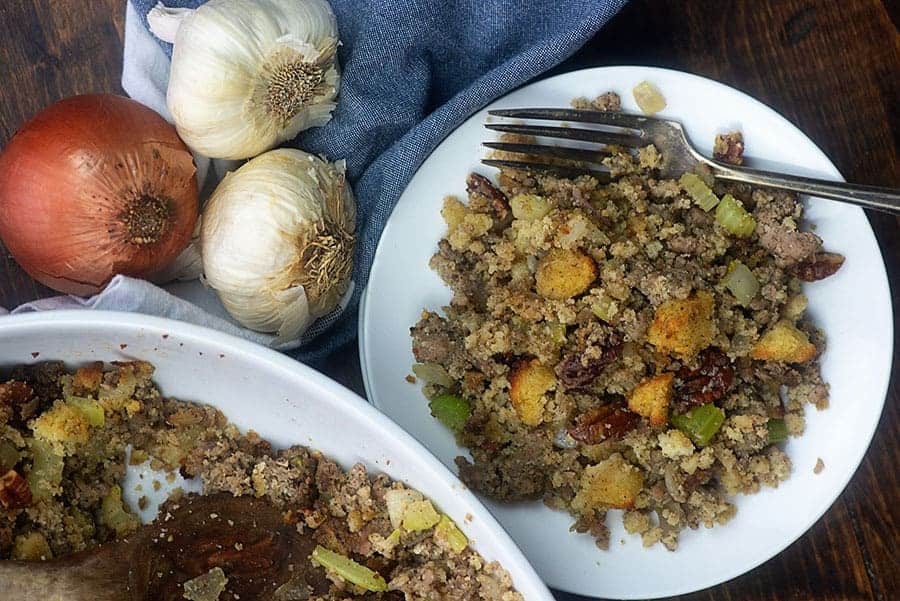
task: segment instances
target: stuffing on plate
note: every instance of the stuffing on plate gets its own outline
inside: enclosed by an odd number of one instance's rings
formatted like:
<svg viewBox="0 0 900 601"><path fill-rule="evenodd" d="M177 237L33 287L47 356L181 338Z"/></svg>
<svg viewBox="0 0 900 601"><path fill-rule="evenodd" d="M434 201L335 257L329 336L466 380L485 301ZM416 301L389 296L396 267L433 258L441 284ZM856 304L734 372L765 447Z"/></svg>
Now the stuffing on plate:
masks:
<svg viewBox="0 0 900 601"><path fill-rule="evenodd" d="M313 536L317 549L305 561L315 564L294 572L314 575L298 584L295 577L264 598L278 601L447 600L522 601L507 572L496 562L487 562L469 546L467 538L454 522L420 493L384 476L368 474L360 463L347 470L319 453L299 445L278 451L252 431L242 434L214 407L163 397L151 379L153 366L143 362L93 364L70 372L59 362L17 368L0 385L0 558L39 561L63 556L125 537L140 527L140 520L123 501L121 483L125 471L126 447L130 444L132 464L150 460L153 468L202 479L204 494L226 493L264 498L284 512L284 521ZM238 598L227 589L228 573L218 566L183 583L185 598L229 600ZM177 489L169 503L180 502Z"/></svg>
<svg viewBox="0 0 900 601"><path fill-rule="evenodd" d="M500 502L536 499L574 515L573 531L591 534L601 548L608 548L607 511L620 508L626 531L641 535L645 547L660 543L674 551L681 530L726 523L736 511L729 497L776 485L791 474L791 461L780 445L789 437L804 433L804 404L825 408L829 397L816 360L824 349L824 336L806 316L801 281L821 280L839 270L844 257L823 251L820 237L801 228L802 205L793 194L713 181L707 172L686 173L679 179L660 179L656 170L662 157L649 145L633 154L618 150L604 160L612 175L608 184L586 174L575 179L504 169L495 183L474 172L467 179L468 203L448 196L441 211L448 227L430 264L452 290L452 302L440 312L426 309L411 331L416 377L423 382L432 414L454 432L471 456L456 458L461 478L473 489ZM722 161L742 162L744 146L739 133L720 136L715 149ZM595 101L577 100L579 107L618 110L619 100L606 93Z"/></svg>

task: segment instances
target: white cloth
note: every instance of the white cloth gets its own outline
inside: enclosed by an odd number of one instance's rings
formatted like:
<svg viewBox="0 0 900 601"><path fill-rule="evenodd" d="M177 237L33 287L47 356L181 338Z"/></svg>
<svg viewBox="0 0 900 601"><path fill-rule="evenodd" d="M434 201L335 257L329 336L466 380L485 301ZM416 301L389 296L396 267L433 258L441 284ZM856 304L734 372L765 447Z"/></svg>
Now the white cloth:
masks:
<svg viewBox="0 0 900 601"><path fill-rule="evenodd" d="M62 309L90 309L134 312L171 318L217 329L265 345L271 345L275 336L260 333L241 327L230 318L213 291L205 287L197 280L186 282L176 282L160 287L143 280L117 275L99 294L87 299L71 296L57 296L27 303L14 309L12 313L18 313ZM132 4L128 1L126 13L122 86L130 96L153 109L170 121L171 117L166 106L165 92L169 74L169 59L152 36L144 27ZM216 181L229 169L234 168L235 161L214 161L195 155L198 172L198 181L202 184L207 181L207 176ZM281 351L296 348L305 340L301 339L277 346ZM8 312L0 307L0 315Z"/></svg>

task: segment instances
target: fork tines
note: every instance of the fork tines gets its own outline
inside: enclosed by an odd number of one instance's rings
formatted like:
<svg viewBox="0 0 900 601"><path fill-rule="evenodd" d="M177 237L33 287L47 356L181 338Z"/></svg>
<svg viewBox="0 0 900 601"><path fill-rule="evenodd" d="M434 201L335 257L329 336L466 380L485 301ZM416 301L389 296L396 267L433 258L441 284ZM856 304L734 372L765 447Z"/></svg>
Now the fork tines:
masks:
<svg viewBox="0 0 900 601"><path fill-rule="evenodd" d="M600 164L603 157L610 154L609 146L634 148L646 145L648 140L643 129L649 118L620 113L570 109L542 108L492 110L488 113L494 116L518 119L551 120L586 123L609 127L614 129L592 129L504 123L486 123L485 127L490 130L533 137L558 139L601 144L605 147L593 149L515 142L483 142L484 146L495 150L524 155L526 160L510 160L491 158L481 161L486 165L524 170L551 171L567 177L587 173L606 179L607 173ZM534 158L549 158L551 162L536 160Z"/></svg>

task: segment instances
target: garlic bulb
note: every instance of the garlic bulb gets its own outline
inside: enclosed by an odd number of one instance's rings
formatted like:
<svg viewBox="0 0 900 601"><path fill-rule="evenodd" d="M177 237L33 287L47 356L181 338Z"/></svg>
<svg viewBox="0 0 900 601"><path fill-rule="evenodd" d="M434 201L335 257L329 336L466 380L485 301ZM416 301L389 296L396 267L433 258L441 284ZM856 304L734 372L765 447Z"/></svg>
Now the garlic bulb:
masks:
<svg viewBox="0 0 900 601"><path fill-rule="evenodd" d="M211 0L195 10L167 8L159 4L147 14L151 30L160 39L174 43L167 99L167 103L181 138L196 152L212 158L242 159L255 156L298 134L301 130L325 124L330 120L339 83L336 49L339 44L335 19L327 0Z"/></svg>
<svg viewBox="0 0 900 601"><path fill-rule="evenodd" d="M330 164L310 154L294 149L278 149L262 154L226 176L216 189L204 209L200 240L205 280L217 293L228 312L244 326L261 332L277 332L276 344L290 341L302 333L315 318L327 314L337 306L349 286L354 241L355 205L351 190L345 179L343 162Z"/></svg>

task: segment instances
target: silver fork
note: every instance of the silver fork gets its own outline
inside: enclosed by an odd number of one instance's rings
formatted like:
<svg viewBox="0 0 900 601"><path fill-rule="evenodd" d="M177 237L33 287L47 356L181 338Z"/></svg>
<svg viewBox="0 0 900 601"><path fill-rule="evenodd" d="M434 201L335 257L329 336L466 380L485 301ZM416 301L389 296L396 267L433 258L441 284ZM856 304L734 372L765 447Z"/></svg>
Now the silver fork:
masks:
<svg viewBox="0 0 900 601"><path fill-rule="evenodd" d="M564 121L568 123L588 123L609 127L605 130L508 123L486 123L485 127L491 130L507 133L603 144L602 148L593 149L507 142L484 142L484 146L497 150L540 157L577 161L576 165L564 165L528 160L483 159L482 163L496 167L558 172L564 175L591 174L606 180L608 173L601 166L602 158L610 154L609 146L636 148L653 143L662 156L661 177L676 178L701 164L708 165L716 179L787 190L808 195L838 200L863 207L900 215L900 189L837 182L739 167L704 157L691 145L680 123L674 121L615 112L549 108L523 108L488 111L493 116L517 119Z"/></svg>

